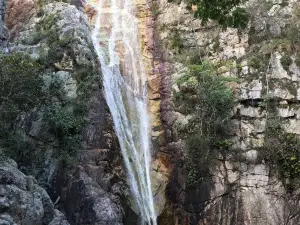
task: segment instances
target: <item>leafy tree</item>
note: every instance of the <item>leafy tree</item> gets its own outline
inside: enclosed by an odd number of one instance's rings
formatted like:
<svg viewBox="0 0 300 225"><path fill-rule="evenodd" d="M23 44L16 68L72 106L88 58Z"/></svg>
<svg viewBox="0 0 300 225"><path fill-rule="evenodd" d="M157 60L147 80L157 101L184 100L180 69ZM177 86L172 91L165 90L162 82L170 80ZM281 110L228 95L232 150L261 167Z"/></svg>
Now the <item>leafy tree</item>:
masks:
<svg viewBox="0 0 300 225"><path fill-rule="evenodd" d="M244 8L237 7L248 0L186 0L188 10L194 11L194 17L202 20L203 25L207 23L209 19L215 20L216 21L225 28L230 27L238 28L242 29L246 28L247 24L248 24L249 18L248 14ZM195 10L191 9L195 8ZM170 0L168 1L174 1Z"/></svg>

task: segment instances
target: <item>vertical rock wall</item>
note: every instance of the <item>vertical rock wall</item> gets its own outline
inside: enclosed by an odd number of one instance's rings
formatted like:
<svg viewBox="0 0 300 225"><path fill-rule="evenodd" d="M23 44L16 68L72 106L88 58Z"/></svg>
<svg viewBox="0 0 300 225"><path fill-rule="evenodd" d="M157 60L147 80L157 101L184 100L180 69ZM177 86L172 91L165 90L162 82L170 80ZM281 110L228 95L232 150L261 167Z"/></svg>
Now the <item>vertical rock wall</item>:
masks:
<svg viewBox="0 0 300 225"><path fill-rule="evenodd" d="M298 216L298 190L291 192L286 188L286 181L279 179L278 171L261 159L261 149L265 146L266 128L267 122L276 117L287 134L298 134L298 111L299 67L296 63L298 54L289 43L290 27L299 21L298 13L294 11L300 6L294 1L268 1L256 0L247 3L247 8L251 16L251 22L247 30L242 32L229 28L225 31L212 22L202 27L201 21L194 19L186 9L184 4L172 4L165 1L160 1L160 13L157 19L157 30L165 53L164 57L174 69L172 74L166 72L162 77L163 84L169 87L167 98L163 100L161 117L165 128L165 136L168 142L164 151L169 153L174 168L171 181L168 188L168 196L173 202L174 210L171 214L178 218L171 223L162 218L162 224L274 224L298 224L300 220ZM238 152L239 158L230 155L220 156L218 166L211 168L212 180L212 185L198 187L192 190L186 188L184 166L186 151L183 142L188 133L182 133L182 127L189 126L189 118L193 115L185 115L178 112L172 103L172 92L179 93L183 90L176 85L176 80L181 77L187 64L196 60L208 60L218 66L218 75L236 77L241 82L231 82L238 104L234 111L233 121L235 128L232 134L233 151ZM275 102L275 108L272 113L263 106L267 95L268 99ZM288 65L284 64L283 58L290 58Z"/></svg>
<svg viewBox="0 0 300 225"><path fill-rule="evenodd" d="M68 220L72 224L109 224L113 225L122 224L126 219L124 215L127 190L118 143L114 134L112 121L102 92L101 77L97 57L94 51L91 38L91 31L87 17L81 9L81 4L73 1L73 5L59 2L55 2L39 6L36 1L19 1L9 0L6 15L6 21L10 38L10 46L11 52L21 52L29 55L43 64L45 71L44 77L46 86L56 80L60 83L61 98L54 97L51 101L60 107L68 103L71 110L79 106L83 98L87 104L87 112L83 116L86 122L81 132L82 144L78 151L76 163L69 167L65 167L58 164L58 155L54 154L58 141L44 126L42 111L23 116L18 127L35 147L34 152L43 163L38 173L39 180L46 181L53 201L57 201L61 209L65 211ZM35 158L31 158L31 164L36 164Z"/></svg>

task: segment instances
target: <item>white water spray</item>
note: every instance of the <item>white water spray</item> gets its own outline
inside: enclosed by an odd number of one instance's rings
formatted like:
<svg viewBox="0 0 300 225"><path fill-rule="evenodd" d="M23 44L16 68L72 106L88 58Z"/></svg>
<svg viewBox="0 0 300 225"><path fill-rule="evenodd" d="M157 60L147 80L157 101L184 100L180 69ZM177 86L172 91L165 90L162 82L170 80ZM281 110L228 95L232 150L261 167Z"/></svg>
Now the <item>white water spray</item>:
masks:
<svg viewBox="0 0 300 225"><path fill-rule="evenodd" d="M150 149L149 122L147 106L147 89L146 76L141 53L139 48L138 29L138 21L135 15L135 8L132 0L99 0L91 4L95 9L97 13L94 30L92 35L93 43L100 61L103 74L103 81L106 100L111 112L125 163L127 170L128 178L134 200L139 211L142 222L142 224L157 225L150 178L150 166L151 158Z"/></svg>

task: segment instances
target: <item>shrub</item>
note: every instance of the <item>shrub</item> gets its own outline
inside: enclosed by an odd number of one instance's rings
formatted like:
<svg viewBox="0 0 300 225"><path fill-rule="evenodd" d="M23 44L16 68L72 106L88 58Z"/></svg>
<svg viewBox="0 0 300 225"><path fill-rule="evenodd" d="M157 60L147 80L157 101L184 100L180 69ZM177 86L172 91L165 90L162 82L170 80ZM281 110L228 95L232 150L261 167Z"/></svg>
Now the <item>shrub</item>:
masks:
<svg viewBox="0 0 300 225"><path fill-rule="evenodd" d="M187 182L188 186L195 186L205 179L210 179L210 166L214 163L215 157L214 151L212 151L211 145L211 141L209 136L200 135L198 132L189 136L186 140L186 144L188 148L188 155L186 164L187 176Z"/></svg>
<svg viewBox="0 0 300 225"><path fill-rule="evenodd" d="M295 60L295 64L299 67L300 67L300 56L298 55L297 55Z"/></svg>
<svg viewBox="0 0 300 225"><path fill-rule="evenodd" d="M46 100L47 96L43 88L44 84L42 77L43 67L38 63L27 55L19 53L15 53L10 55L4 55L0 57L0 78L1 82L0 93L0 146L4 148L4 152L18 162L21 169L25 172L31 171L33 175L36 175L37 167L39 167L41 158L39 157L34 145L26 139L26 135L15 128L15 125L20 115L26 113L35 108L40 108Z"/></svg>
<svg viewBox="0 0 300 225"><path fill-rule="evenodd" d="M81 132L85 123L84 115L81 114L81 111L73 110L73 108L68 105L64 106L53 105L47 108L46 117L47 122L50 126L50 131L58 141L58 148L56 152L56 156L61 162L69 164L73 160L76 155L76 153L79 148L81 144L82 138Z"/></svg>
<svg viewBox="0 0 300 225"><path fill-rule="evenodd" d="M282 129L280 120L271 118L268 122L267 127L264 147L261 150L261 154L264 159L268 162L270 166L275 167L278 171L280 176L283 180L288 179L292 181L300 178L300 139L298 135L294 134L288 134ZM296 188L289 184L288 184L289 188Z"/></svg>
<svg viewBox="0 0 300 225"><path fill-rule="evenodd" d="M194 17L201 19L203 25L207 23L209 19L215 20L224 28L231 27L245 29L249 21L249 16L245 9L238 7L238 6L243 3L247 0L186 0L187 5L188 9L192 11L192 6L196 6L196 10L194 12ZM171 2L174 0L168 0Z"/></svg>
<svg viewBox="0 0 300 225"><path fill-rule="evenodd" d="M192 77L196 78L197 82L196 86L185 93L183 92L180 98L177 100L179 105L183 105L186 113L195 113L196 115L193 123L197 124L197 129L200 129L202 133L215 136L230 122L231 114L231 110L235 104L234 99L233 91L226 85L228 78L216 75L216 68L207 62L204 62L200 65L190 65L188 73L176 82L181 87Z"/></svg>
<svg viewBox="0 0 300 225"><path fill-rule="evenodd" d="M183 47L183 41L178 30L176 29L173 33L171 39L170 45L171 45L170 47L175 50L175 51L178 55L181 51Z"/></svg>
<svg viewBox="0 0 300 225"><path fill-rule="evenodd" d="M176 105L183 108L183 114L194 114L193 118L189 122L189 126L188 131L185 131L186 143L188 152L187 157L187 175L188 185L196 185L203 180L208 179L210 175L209 170L214 163L218 153L223 153L229 149L230 143L227 139L231 124L231 111L235 103L233 92L226 84L228 79L217 75L216 68L206 61L199 65L193 65L189 67L189 71L181 78L177 82L177 84L181 90L180 95L175 95Z"/></svg>
<svg viewBox="0 0 300 225"><path fill-rule="evenodd" d="M41 104L44 99L46 95L43 91L43 82L41 74L42 74L43 68L40 64L30 58L29 56L18 53L14 53L16 54L2 56L0 59L0 78L1 82L0 95L0 115L2 123L10 124L21 112L25 112Z"/></svg>
<svg viewBox="0 0 300 225"><path fill-rule="evenodd" d="M154 18L157 18L162 12L159 8L159 4L156 2L152 2L150 5L150 9L152 14Z"/></svg>
<svg viewBox="0 0 300 225"><path fill-rule="evenodd" d="M263 54L257 54L251 58L250 59L248 62L248 65L258 70L263 71L267 69L269 63L270 57L270 55L266 54L267 55Z"/></svg>
<svg viewBox="0 0 300 225"><path fill-rule="evenodd" d="M287 71L289 70L289 66L292 64L292 60L290 56L289 55L285 55L281 57L280 61L284 69Z"/></svg>

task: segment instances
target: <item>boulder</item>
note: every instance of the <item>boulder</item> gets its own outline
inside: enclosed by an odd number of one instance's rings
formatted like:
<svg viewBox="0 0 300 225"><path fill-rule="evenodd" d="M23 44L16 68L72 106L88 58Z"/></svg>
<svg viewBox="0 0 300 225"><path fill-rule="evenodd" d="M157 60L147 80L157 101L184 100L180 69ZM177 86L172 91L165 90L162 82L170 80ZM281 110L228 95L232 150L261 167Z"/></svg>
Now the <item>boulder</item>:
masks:
<svg viewBox="0 0 300 225"><path fill-rule="evenodd" d="M27 176L18 170L16 163L12 160L1 155L0 164L0 224L11 225L69 225L65 217L62 213L55 209L53 203L45 190L37 184L37 181L31 176Z"/></svg>

